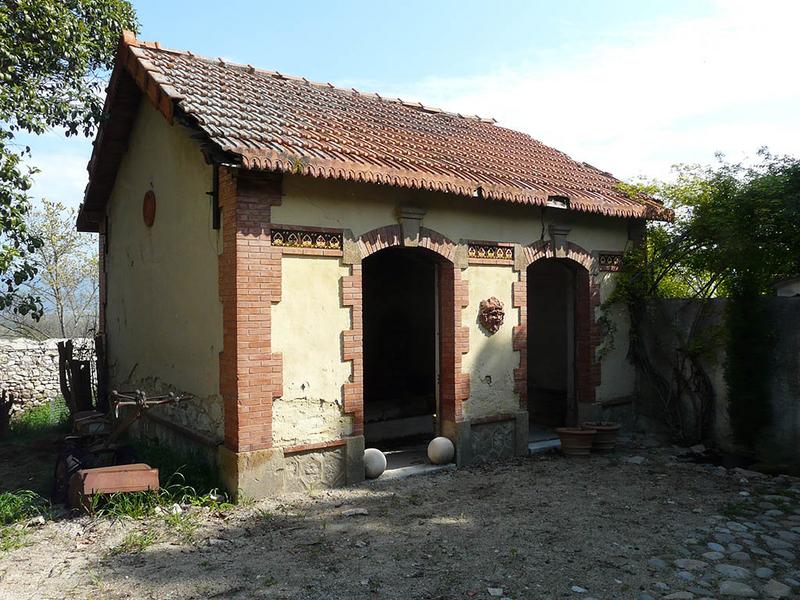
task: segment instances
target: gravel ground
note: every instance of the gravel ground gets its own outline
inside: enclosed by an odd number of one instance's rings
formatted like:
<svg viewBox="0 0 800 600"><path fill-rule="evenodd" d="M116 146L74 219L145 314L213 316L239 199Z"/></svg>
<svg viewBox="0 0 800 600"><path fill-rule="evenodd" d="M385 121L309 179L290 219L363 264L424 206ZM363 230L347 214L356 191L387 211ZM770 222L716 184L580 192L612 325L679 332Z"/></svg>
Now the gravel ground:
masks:
<svg viewBox="0 0 800 600"><path fill-rule="evenodd" d="M800 592L800 563L794 554L800 545L800 480L676 462L674 449L627 447L612 455L570 460L551 453L505 463L382 482L241 506L219 515L198 509L185 510L171 526L163 516L140 521L78 518L50 522L30 532L30 546L0 555L0 599L88 598L272 598L281 599L424 598L619 598L641 600L668 598L784 597Z"/></svg>

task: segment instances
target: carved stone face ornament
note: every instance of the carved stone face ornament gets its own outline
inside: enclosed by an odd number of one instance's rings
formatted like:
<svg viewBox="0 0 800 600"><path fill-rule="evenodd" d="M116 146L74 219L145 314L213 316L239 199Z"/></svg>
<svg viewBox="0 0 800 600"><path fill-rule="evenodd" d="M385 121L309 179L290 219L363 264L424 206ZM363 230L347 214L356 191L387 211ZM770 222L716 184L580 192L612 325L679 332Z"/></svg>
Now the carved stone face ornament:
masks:
<svg viewBox="0 0 800 600"><path fill-rule="evenodd" d="M504 321L504 310L503 303L494 296L480 302L479 315L479 322L484 329L491 334L497 333Z"/></svg>

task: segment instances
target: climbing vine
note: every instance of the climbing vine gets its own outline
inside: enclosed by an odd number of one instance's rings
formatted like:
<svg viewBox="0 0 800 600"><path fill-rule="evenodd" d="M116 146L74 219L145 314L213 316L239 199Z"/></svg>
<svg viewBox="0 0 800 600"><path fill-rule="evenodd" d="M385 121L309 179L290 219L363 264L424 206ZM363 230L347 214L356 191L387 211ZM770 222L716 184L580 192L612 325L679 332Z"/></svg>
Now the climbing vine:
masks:
<svg viewBox="0 0 800 600"><path fill-rule="evenodd" d="M664 420L677 440L694 441L708 437L713 420L714 389L705 364L722 345L726 351L725 369L731 425L737 442L752 449L769 423L770 331L763 312L761 297L770 294L773 281L800 273L800 161L790 157L775 157L763 148L754 164L729 163L721 157L715 166L677 166L675 179L669 183L649 181L623 185L624 192L657 197L676 212L674 222L649 224L645 241L628 250L616 290L606 305L621 302L628 306L631 322L629 356L657 400ZM694 305L688 327L673 327L672 335L677 342L666 369L647 335L649 325L669 318L660 299L681 298ZM728 297L724 322L714 326L710 308L711 299Z"/></svg>

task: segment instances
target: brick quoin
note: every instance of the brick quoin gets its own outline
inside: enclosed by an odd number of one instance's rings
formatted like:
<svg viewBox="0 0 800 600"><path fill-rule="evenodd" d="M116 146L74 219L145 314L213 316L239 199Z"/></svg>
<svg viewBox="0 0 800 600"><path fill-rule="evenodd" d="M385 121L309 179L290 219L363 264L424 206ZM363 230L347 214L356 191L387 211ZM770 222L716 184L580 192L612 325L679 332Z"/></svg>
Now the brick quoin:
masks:
<svg viewBox="0 0 800 600"><path fill-rule="evenodd" d="M440 417L442 421L462 421L462 404L469 396L469 375L462 372L462 357L469 349L468 327L461 327L461 311L468 306L468 282L461 279L461 269L453 264L456 245L441 234L423 227L420 231L419 246L439 255L440 367ZM345 412L354 416L354 435L362 435L364 430L363 409L363 314L362 269L361 264L351 266L351 274L342 278L342 304L351 308L351 329L343 332L343 359L353 362L350 381L344 384L342 393ZM383 249L404 245L400 225L392 225L373 230L362 235L357 240L363 259Z"/></svg>
<svg viewBox="0 0 800 600"><path fill-rule="evenodd" d="M272 447L272 401L282 394L282 355L271 352L271 305L280 301L281 285L281 250L271 246L269 231L271 206L280 202L281 194L280 180L261 178L219 166L219 201L222 217L223 252L219 260L219 288L223 311L223 350L220 354L220 389L224 402L226 448L236 452L245 452Z"/></svg>
<svg viewBox="0 0 800 600"><path fill-rule="evenodd" d="M527 380L527 266L518 272L518 281L512 284L512 307L519 309L519 325L512 328L512 346L514 350L519 352L519 366L514 369L514 390L519 396L520 409L527 410L528 395Z"/></svg>
<svg viewBox="0 0 800 600"><path fill-rule="evenodd" d="M363 382L363 305L362 282L362 268L361 264L350 265L350 274L341 278L341 290L342 306L350 307L351 321L351 329L342 332L342 357L344 361L350 361L352 366L349 381L342 386L342 399L345 414L353 416L353 435L364 435Z"/></svg>
<svg viewBox="0 0 800 600"><path fill-rule="evenodd" d="M596 350L602 342L602 331L594 316L600 304L600 290L591 273L594 265L591 254L576 244L568 242L566 258L577 264L575 301L576 305L575 323L576 399L577 403L594 403L596 388L601 383L601 364L596 358ZM519 271L518 280L513 286L513 307L520 309L520 325L513 329L513 348L520 353L519 367L514 370L515 390L519 395L520 407L527 410L527 367L528 363L527 348L527 267L537 260L555 257L550 241L542 241L523 248L524 256L524 267Z"/></svg>

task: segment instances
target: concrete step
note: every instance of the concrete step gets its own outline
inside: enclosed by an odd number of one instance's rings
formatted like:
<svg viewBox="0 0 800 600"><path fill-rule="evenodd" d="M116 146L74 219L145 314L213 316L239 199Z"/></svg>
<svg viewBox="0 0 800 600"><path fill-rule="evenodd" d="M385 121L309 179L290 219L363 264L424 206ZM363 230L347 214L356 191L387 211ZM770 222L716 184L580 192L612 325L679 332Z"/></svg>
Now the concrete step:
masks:
<svg viewBox="0 0 800 600"><path fill-rule="evenodd" d="M387 469L379 478L372 480L367 480L367 483L379 482L389 480L403 479L412 476L423 475L427 475L446 470L453 470L457 467L453 463L442 465L422 464L405 466L392 469Z"/></svg>
<svg viewBox="0 0 800 600"><path fill-rule="evenodd" d="M528 454L531 455L560 449L561 443L559 439L551 439L547 440L544 440L528 443Z"/></svg>

